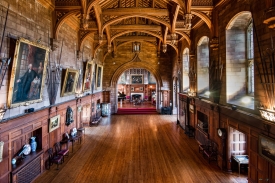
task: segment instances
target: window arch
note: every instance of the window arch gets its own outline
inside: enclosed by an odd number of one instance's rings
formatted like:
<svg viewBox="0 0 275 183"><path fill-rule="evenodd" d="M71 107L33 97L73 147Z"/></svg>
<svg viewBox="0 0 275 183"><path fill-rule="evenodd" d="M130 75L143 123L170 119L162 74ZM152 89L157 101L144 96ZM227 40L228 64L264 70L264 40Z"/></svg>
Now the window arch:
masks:
<svg viewBox="0 0 275 183"><path fill-rule="evenodd" d="M182 61L182 70L183 70L182 74L183 72L182 77L182 86L183 92L187 92L189 88L189 74L188 76L189 72L189 49L187 48L185 48L183 52Z"/></svg>
<svg viewBox="0 0 275 183"><path fill-rule="evenodd" d="M227 26L226 33L226 89L227 103L236 105L247 108L254 109L254 51L253 32L253 28L252 17L250 12L242 12L233 17Z"/></svg>
<svg viewBox="0 0 275 183"><path fill-rule="evenodd" d="M207 36L203 36L199 41L197 45L197 92L198 96L201 96L209 98L209 56L209 39Z"/></svg>

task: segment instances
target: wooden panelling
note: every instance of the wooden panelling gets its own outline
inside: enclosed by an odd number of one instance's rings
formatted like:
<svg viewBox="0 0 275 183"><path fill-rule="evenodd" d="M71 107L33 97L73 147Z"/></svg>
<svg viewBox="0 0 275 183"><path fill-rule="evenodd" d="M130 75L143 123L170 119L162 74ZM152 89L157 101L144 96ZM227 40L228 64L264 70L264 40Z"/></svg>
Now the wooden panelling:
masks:
<svg viewBox="0 0 275 183"><path fill-rule="evenodd" d="M33 125L28 125L30 126L26 126L23 130L23 133L28 133L33 131Z"/></svg>
<svg viewBox="0 0 275 183"><path fill-rule="evenodd" d="M249 134L249 128L246 126L239 124L238 128L239 126L238 131L240 131L246 134Z"/></svg>
<svg viewBox="0 0 275 183"><path fill-rule="evenodd" d="M250 176L249 174L250 179L249 177L250 181L256 182L254 183L258 182L257 179L257 169L253 166L249 166L249 168Z"/></svg>
<svg viewBox="0 0 275 183"><path fill-rule="evenodd" d="M0 177L1 177L7 173L8 171L9 166L10 162L9 160L11 159L8 158L4 158L2 162L1 163L0 173Z"/></svg>
<svg viewBox="0 0 275 183"><path fill-rule="evenodd" d="M20 130L17 130L11 133L11 139L13 139L23 134L22 129L18 129Z"/></svg>
<svg viewBox="0 0 275 183"><path fill-rule="evenodd" d="M255 166L256 168L257 166L257 162L258 158L257 157L257 153L253 152L250 152L249 162L250 164Z"/></svg>
<svg viewBox="0 0 275 183"><path fill-rule="evenodd" d="M36 129L42 127L42 121L38 121L40 122L34 123L33 128Z"/></svg>
<svg viewBox="0 0 275 183"><path fill-rule="evenodd" d="M257 166L258 170L259 170L267 172L268 164L267 160L266 160L260 156L258 156L258 168Z"/></svg>
<svg viewBox="0 0 275 183"><path fill-rule="evenodd" d="M32 113L28 113L24 114L16 118L10 119L5 121L5 123L0 123L1 134L0 135L0 141L4 141L3 156L3 160L0 164L0 182L7 183L9 182L9 174L11 170L11 160L26 143L29 143L30 137L37 134L37 129L40 129L38 133L42 133L37 141L39 141L39 147L44 150L45 157L42 158L41 163L44 172L44 160L48 159L46 151L49 147L53 147L54 143L61 140L64 133L67 132L69 133L71 129L75 127L77 128L82 127L82 117L80 112L80 118L77 118L77 106L87 105L88 103L91 107L91 102L94 102L96 105L97 100L102 101L102 93L100 92L93 95L86 96L81 99L72 100L49 108L43 108L42 110L38 110ZM61 115L60 127L49 134L48 128L49 118L57 115ZM73 110L74 117L74 121L71 125L67 126L65 125L66 115L66 110L69 105ZM90 106L86 109L91 111ZM91 112L90 115L94 115Z"/></svg>
<svg viewBox="0 0 275 183"><path fill-rule="evenodd" d="M258 138L252 137L250 137L250 150L255 151L253 152L258 152Z"/></svg>
<svg viewBox="0 0 275 183"><path fill-rule="evenodd" d="M270 177L269 175L270 181L271 182L273 182L271 183L275 182L275 165L274 164L270 164L270 169L269 173Z"/></svg>

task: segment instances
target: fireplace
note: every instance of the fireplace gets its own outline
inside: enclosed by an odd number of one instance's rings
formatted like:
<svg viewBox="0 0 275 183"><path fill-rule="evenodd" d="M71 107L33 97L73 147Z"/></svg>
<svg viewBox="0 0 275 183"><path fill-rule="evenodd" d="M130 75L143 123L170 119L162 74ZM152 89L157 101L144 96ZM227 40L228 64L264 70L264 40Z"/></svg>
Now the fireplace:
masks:
<svg viewBox="0 0 275 183"><path fill-rule="evenodd" d="M141 100L143 100L144 99L143 94L144 93L131 93L131 100L133 100L137 98Z"/></svg>

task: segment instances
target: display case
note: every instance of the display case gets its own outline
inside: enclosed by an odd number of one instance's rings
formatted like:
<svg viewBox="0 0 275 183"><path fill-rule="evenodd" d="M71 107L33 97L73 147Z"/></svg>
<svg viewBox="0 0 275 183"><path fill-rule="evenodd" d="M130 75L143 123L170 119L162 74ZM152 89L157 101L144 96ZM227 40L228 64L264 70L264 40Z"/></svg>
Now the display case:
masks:
<svg viewBox="0 0 275 183"><path fill-rule="evenodd" d="M101 113L102 111L101 115L104 117L105 116L109 116L111 113L111 103L101 103Z"/></svg>

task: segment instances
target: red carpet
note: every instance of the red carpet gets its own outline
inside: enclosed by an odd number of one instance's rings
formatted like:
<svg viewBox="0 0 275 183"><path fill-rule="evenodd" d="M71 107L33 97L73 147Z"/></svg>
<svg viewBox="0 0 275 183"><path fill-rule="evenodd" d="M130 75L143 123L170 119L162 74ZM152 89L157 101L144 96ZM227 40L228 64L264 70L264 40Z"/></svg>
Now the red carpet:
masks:
<svg viewBox="0 0 275 183"><path fill-rule="evenodd" d="M118 110L116 114L122 115L125 114L125 115L128 114L158 114L158 113L155 108L118 108Z"/></svg>

